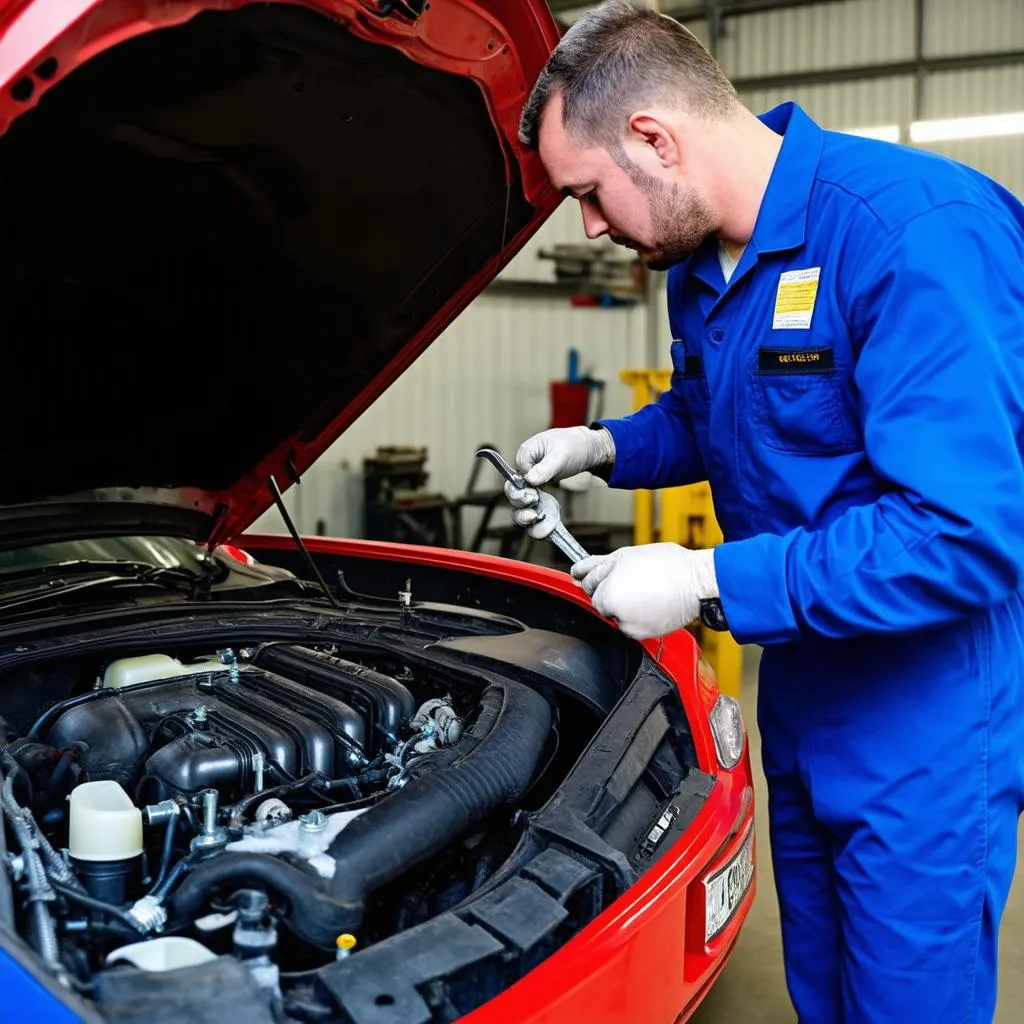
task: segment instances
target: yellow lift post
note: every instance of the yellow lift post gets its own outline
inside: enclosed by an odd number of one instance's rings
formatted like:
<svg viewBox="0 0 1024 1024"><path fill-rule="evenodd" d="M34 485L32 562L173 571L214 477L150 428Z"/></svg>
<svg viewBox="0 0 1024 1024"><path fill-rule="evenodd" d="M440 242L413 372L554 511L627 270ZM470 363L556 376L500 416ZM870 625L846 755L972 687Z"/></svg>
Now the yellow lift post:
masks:
<svg viewBox="0 0 1024 1024"><path fill-rule="evenodd" d="M655 492L648 490L634 491L634 544L643 544L655 541L674 542L693 549L711 548L722 542L723 537L714 514L711 492L707 481L693 485L661 489L658 493L660 500L660 516L655 515ZM705 656L715 671L721 692L734 697L740 696L742 673L742 648L729 633L722 633L707 629L698 622L691 628ZM671 369L628 369L620 372L620 381L632 388L634 411L654 401L670 386Z"/></svg>

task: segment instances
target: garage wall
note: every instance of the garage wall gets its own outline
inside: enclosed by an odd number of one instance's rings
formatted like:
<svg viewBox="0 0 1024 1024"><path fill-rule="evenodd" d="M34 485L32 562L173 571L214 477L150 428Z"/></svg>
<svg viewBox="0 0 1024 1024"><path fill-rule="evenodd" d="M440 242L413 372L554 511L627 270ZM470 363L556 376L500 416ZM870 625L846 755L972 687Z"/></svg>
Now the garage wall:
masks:
<svg viewBox="0 0 1024 1024"><path fill-rule="evenodd" d="M850 0L844 3L828 3L724 18L725 35L718 41L716 56L730 79L811 71L834 71L841 68L899 60L912 55L914 44L914 0Z"/></svg>
<svg viewBox="0 0 1024 1024"><path fill-rule="evenodd" d="M605 411L614 414L629 411L629 392L617 381L620 368L645 364L647 321L645 307L605 310L572 308L564 295L513 297L504 294L482 296L347 433L285 498L303 531L314 532L320 520L333 535L359 535L360 461L380 444L421 444L429 446L430 487L453 496L463 490L477 444L488 440L511 456L520 440L548 424L548 381L564 378L568 348L579 348L584 371L607 381ZM925 59L1024 51L1024 0L923 0L923 31L917 33L916 0L844 0L768 12L725 17L715 53L740 90L743 101L757 113L793 98L826 127L845 130L898 123L905 139L912 120L1012 112L1024 109L1024 59L993 67L941 70L919 79L913 70L918 44ZM930 144L929 148L975 166L1024 197L1024 134ZM519 281L553 281L553 263L539 258L539 251L556 243L585 241L575 204L564 203L502 276ZM631 497L603 489L585 497L579 514L611 522L630 518ZM848 81L807 81L808 76L893 63L909 65L905 73ZM659 352L667 354L669 339L662 288L654 305ZM703 17L686 23L709 46L708 24ZM693 0L662 0L662 10L697 7ZM273 530L283 529L276 513L268 513L257 526ZM583 9L559 13L567 24Z"/></svg>
<svg viewBox="0 0 1024 1024"><path fill-rule="evenodd" d="M771 76L795 75L796 83L776 83L767 88L740 88L742 101L757 113L788 99L797 101L826 128L853 129L883 125L901 125L904 142L909 142L907 128L912 121L1024 111L1024 60L1001 66L929 72L920 79L913 73L850 81L801 84L808 72L841 73L857 67L915 63L917 42L916 0L849 0L767 13L724 18L725 36L718 41L717 56L732 80L741 82ZM1024 51L1024 0L922 0L921 56L925 61L985 55L1001 60ZM1024 195L1024 134L929 144L925 147L963 161L996 178L1019 195ZM696 31L703 21L689 24Z"/></svg>

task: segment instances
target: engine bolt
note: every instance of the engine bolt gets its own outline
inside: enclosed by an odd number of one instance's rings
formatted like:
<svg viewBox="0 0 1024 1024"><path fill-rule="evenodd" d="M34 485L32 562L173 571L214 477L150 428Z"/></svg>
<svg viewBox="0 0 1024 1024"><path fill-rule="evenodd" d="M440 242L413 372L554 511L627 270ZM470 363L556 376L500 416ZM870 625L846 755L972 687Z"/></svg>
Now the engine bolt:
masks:
<svg viewBox="0 0 1024 1024"><path fill-rule="evenodd" d="M226 845L228 840L227 834L224 830L219 828L217 823L219 795L217 789L207 789L202 792L203 802L203 821L201 833L195 837L190 845L191 850L204 856L216 853Z"/></svg>
<svg viewBox="0 0 1024 1024"><path fill-rule="evenodd" d="M206 835L212 835L216 830L216 821L218 809L218 792L214 789L209 789L204 791L203 796L203 807L204 815L203 830Z"/></svg>
<svg viewBox="0 0 1024 1024"><path fill-rule="evenodd" d="M217 652L223 664L229 667L229 681L233 684L239 683L239 669L237 657L233 649L229 647L221 650Z"/></svg>
<svg viewBox="0 0 1024 1024"><path fill-rule="evenodd" d="M178 816L180 812L180 807L177 801L173 799L168 799L152 805L147 805L144 809L144 817L147 823L152 826L163 824Z"/></svg>
<svg viewBox="0 0 1024 1024"><path fill-rule="evenodd" d="M320 836L326 830L327 818L321 810L315 810L302 815L299 819L299 837L298 852L301 856L308 857L320 852Z"/></svg>
<svg viewBox="0 0 1024 1024"><path fill-rule="evenodd" d="M327 819L323 812L319 810L314 810L301 816L299 820L300 824L299 826L301 831L309 833L316 833L322 831L326 826Z"/></svg>

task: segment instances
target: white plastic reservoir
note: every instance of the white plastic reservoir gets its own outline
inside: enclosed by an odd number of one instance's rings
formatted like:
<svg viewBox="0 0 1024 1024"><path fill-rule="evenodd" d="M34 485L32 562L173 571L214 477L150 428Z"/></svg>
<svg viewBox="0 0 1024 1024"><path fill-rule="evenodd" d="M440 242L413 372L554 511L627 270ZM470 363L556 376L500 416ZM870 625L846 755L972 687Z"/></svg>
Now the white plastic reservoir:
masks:
<svg viewBox="0 0 1024 1024"><path fill-rule="evenodd" d="M142 815L123 788L116 781L102 780L84 783L74 788L69 797L69 834L68 851L71 857L84 861L120 861L139 856L143 849Z"/></svg>
<svg viewBox="0 0 1024 1024"><path fill-rule="evenodd" d="M190 938L173 936L164 936L147 941L127 945L119 948L107 956L106 961L108 965L121 961L127 961L144 970L156 972L168 971L193 966L216 959L216 955L204 945Z"/></svg>
<svg viewBox="0 0 1024 1024"><path fill-rule="evenodd" d="M105 670L102 682L102 688L121 688L155 680L212 672L226 672L226 667L219 659L208 659L193 663L186 664L166 654L155 653L139 656L119 659L110 663Z"/></svg>

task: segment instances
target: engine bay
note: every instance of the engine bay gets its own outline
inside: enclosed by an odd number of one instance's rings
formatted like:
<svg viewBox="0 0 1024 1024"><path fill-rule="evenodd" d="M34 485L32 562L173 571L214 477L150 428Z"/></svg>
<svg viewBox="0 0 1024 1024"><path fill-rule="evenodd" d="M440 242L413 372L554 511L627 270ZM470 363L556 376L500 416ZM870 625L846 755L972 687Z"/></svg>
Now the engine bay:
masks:
<svg viewBox="0 0 1024 1024"><path fill-rule="evenodd" d="M662 674L622 663L583 640L480 611L462 613L462 629L435 608L433 636L426 635L429 612L391 632L379 622L303 634L293 625L269 641L265 624L248 642L187 640L179 629L141 654L138 642L121 646L63 643L64 656L0 674L0 718L7 877L0 877L7 917L63 985L99 1006L108 1021L150 1020L173 977L205 977L253 1019L331 1021L452 1020L489 998L561 945L631 884L651 859L649 830L670 805L681 829L693 815L677 807L685 794L694 814L710 783L695 767L679 699ZM179 979L173 997L181 1020L211 1009L192 1007ZM594 744L606 729L617 741Z"/></svg>

